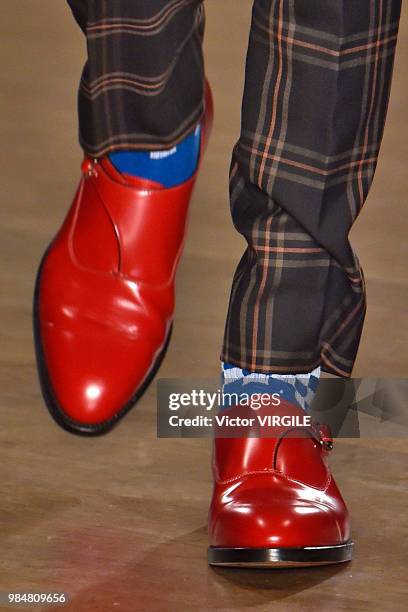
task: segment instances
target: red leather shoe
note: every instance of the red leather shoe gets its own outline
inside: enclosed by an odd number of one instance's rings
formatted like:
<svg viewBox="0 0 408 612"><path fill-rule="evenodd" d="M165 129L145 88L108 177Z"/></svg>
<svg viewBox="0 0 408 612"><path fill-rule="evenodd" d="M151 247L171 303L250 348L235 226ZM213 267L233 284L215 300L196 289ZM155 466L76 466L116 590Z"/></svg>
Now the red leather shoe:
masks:
<svg viewBox="0 0 408 612"><path fill-rule="evenodd" d="M351 560L353 543L350 539L349 521L347 508L327 465L326 456L332 445L332 440L325 434L324 428L283 426L272 433L273 437L215 438L213 465L215 484L209 515L209 540L208 560L211 565L261 567L292 567L337 563ZM280 406L272 409L271 414L303 417L305 412L283 401ZM265 435L260 427L258 434Z"/></svg>
<svg viewBox="0 0 408 612"><path fill-rule="evenodd" d="M34 304L34 330L38 368L43 394L51 414L60 425L73 433L93 435L107 433L141 396L155 375L165 354L170 339L174 306L174 279L185 236L188 207L197 174L177 187L166 189L150 181L123 177L105 157L101 160L84 159L82 178L72 206L59 232L44 255L37 277ZM201 157L211 128L213 111L211 92L207 84L205 112L202 122Z"/></svg>

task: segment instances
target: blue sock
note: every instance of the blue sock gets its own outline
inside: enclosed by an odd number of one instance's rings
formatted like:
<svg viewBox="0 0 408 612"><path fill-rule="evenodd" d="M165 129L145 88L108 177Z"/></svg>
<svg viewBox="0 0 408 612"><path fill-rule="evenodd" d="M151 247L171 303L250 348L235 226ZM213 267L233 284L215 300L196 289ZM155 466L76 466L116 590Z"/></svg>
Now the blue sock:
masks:
<svg viewBox="0 0 408 612"><path fill-rule="evenodd" d="M306 411L310 411L311 405L317 389L320 375L320 367L315 369L311 373L301 374L289 374L283 375L251 373L250 371L228 364L222 362L222 375L223 389L224 393L239 394L246 394L251 395L255 393L265 393L271 395L275 393L279 394L281 399L291 403L297 405Z"/></svg>
<svg viewBox="0 0 408 612"><path fill-rule="evenodd" d="M143 151L123 151L110 154L109 158L112 163L119 172L140 178L151 180L161 184L166 188L172 187L182 183L189 179L194 173L197 167L200 150L200 137L201 129L199 124L196 129L182 141L169 150Z"/></svg>

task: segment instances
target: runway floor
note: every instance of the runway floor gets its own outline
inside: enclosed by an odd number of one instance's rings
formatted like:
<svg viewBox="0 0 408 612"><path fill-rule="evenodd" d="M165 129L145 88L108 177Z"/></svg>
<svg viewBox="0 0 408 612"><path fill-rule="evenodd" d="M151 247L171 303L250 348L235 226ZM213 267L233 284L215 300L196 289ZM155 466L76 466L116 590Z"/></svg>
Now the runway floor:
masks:
<svg viewBox="0 0 408 612"><path fill-rule="evenodd" d="M156 440L155 385L151 387L139 405L109 437L92 440L76 438L59 430L49 417L41 399L35 369L31 327L31 302L35 272L41 255L64 216L79 176L80 151L76 139L76 92L85 46L64 2L21 0L0 5L3 90L0 118L2 132L1 283L0 319L1 323L0 540L0 591L66 591L71 601L60 609L78 612L90 611L277 610L407 610L407 506L406 475L408 448L405 439L338 440L331 463L352 514L356 554L353 564L292 571L210 569L206 563L206 517L211 487L209 463L210 444L205 440ZM194 197L189 235L178 278L178 300L173 340L159 377L211 377L218 374L218 358L232 274L244 244L233 228L229 216L227 181L230 151L238 133L244 59L251 5L250 0L207 0L207 72L214 88L216 107L215 130ZM404 10L387 126L375 182L365 209L353 231L353 240L367 276L369 311L354 376L406 377L408 372L406 203L408 187L407 102L408 17Z"/></svg>

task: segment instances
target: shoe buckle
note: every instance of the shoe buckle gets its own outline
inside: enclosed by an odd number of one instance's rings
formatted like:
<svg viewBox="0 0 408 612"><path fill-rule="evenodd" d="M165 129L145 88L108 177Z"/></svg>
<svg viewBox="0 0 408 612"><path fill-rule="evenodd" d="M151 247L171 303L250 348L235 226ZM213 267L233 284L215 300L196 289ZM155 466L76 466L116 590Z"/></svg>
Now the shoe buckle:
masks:
<svg viewBox="0 0 408 612"><path fill-rule="evenodd" d="M329 426L325 424L321 424L317 423L317 427L319 439L321 446L327 451L331 451L333 448L333 438Z"/></svg>
<svg viewBox="0 0 408 612"><path fill-rule="evenodd" d="M85 158L82 164L81 169L83 174L85 178L97 177L98 175L97 170L96 172L96 167L98 163L98 160L94 158L94 159Z"/></svg>

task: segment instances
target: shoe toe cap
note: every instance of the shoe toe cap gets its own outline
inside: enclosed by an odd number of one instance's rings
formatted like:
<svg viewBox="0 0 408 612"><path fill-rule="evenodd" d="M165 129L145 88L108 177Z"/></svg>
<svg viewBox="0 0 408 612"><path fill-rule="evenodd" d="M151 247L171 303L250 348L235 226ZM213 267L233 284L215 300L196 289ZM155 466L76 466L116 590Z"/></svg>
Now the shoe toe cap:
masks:
<svg viewBox="0 0 408 612"><path fill-rule="evenodd" d="M119 334L92 334L89 329L72 334L51 328L42 332L41 343L43 379L50 408L54 416L72 429L95 431L114 423L120 415L133 402L153 367L156 360L158 351L156 343L143 338L130 340Z"/></svg>
<svg viewBox="0 0 408 612"><path fill-rule="evenodd" d="M270 486L266 488L259 487L250 492L236 495L233 499L214 511L212 523L212 542L214 546L237 547L257 547L266 548L320 546L340 544L348 539L347 524L344 508L339 508L329 500L327 496L314 490L309 490L310 496L286 495L284 487Z"/></svg>

